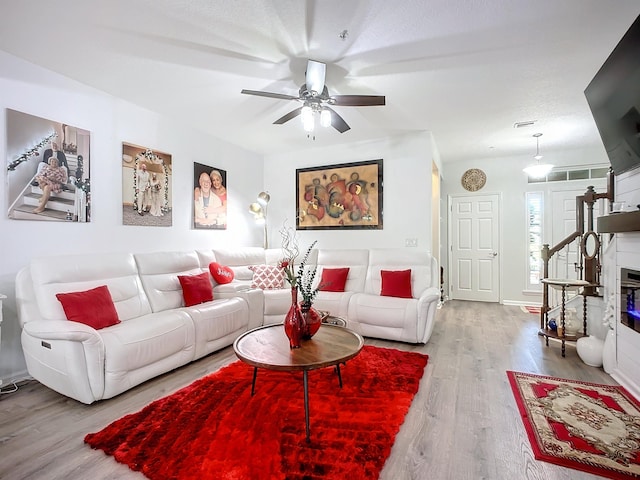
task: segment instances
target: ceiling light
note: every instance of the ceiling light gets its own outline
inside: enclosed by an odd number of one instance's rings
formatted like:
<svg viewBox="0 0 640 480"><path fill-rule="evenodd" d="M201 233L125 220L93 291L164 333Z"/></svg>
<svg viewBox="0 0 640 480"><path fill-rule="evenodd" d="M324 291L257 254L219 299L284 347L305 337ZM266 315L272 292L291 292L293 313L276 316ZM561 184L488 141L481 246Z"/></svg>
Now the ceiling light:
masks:
<svg viewBox="0 0 640 480"><path fill-rule="evenodd" d="M531 165L523 169L523 170L529 177L534 178L542 178L549 174L552 169L553 169L553 165L549 164L541 164L540 161L543 157L540 153L539 146L539 139L542 135L542 133L537 133L532 136L536 138L536 154L533 156L537 163Z"/></svg>
<svg viewBox="0 0 640 480"><path fill-rule="evenodd" d="M328 108L324 108L321 110L320 117L320 122L321 126L326 128L327 127L331 126L331 112Z"/></svg>
<svg viewBox="0 0 640 480"><path fill-rule="evenodd" d="M308 132L313 132L315 125L314 112L311 106L306 105L302 107L301 114L301 118L304 130Z"/></svg>

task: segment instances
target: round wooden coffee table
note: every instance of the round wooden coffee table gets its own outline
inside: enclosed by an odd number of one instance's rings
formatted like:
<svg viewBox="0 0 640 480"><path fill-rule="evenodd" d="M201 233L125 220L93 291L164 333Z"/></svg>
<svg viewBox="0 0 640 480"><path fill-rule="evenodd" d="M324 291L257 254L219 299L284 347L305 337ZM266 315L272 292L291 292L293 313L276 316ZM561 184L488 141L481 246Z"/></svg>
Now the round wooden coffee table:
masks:
<svg viewBox="0 0 640 480"><path fill-rule="evenodd" d="M342 380L339 366L357 355L361 350L364 344L363 338L358 334L346 328L332 325L323 324L311 340L303 341L301 347L297 349L290 349L288 340L282 324L274 324L260 327L249 331L237 338L233 345L234 351L240 360L254 367L251 391L252 396L254 392L258 368L283 371L303 371L303 378L306 440L310 439L309 414L308 381L307 371L331 366L335 366L340 386L342 388Z"/></svg>

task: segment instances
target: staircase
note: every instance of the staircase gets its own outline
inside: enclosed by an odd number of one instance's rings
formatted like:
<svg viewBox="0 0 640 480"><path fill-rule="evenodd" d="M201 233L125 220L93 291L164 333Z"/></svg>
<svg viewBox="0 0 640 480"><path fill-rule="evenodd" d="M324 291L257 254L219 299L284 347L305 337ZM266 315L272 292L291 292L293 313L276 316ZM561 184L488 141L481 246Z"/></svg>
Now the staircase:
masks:
<svg viewBox="0 0 640 480"><path fill-rule="evenodd" d="M600 237L594 230L594 203L600 199L607 199L610 203L614 197L613 185L613 175L610 170L607 192L598 194L589 186L584 195L576 197L576 230L558 244L550 248L548 244L544 244L541 253L543 264L543 298L540 317L540 329L538 334L545 337L547 347L549 343L549 338L560 340L562 348L562 357L565 357L565 341L576 341L580 337L587 334L588 315L587 306L587 297L601 297L599 290L601 269L600 258L602 246ZM554 255L558 253L574 241L578 242L578 260L575 265L577 278L573 279L549 279L549 263ZM570 303L582 304L583 331L572 338L565 336L564 329L552 330L549 323L552 319L564 327L565 312L567 307ZM561 295L550 295L550 287L561 291ZM577 297L582 297L581 302Z"/></svg>
<svg viewBox="0 0 640 480"><path fill-rule="evenodd" d="M26 214L38 215L39 217L46 217L57 220L73 220L75 211L76 189L73 184L69 183L65 186L68 190L57 193L52 193L44 211L39 214L33 214L32 211L39 205L39 201L42 195L42 190L38 187L31 185L25 192L21 200L14 209L15 212L20 212ZM69 219L67 214L72 215Z"/></svg>
<svg viewBox="0 0 640 480"><path fill-rule="evenodd" d="M68 182L60 193L52 193L44 211L38 214L32 212L38 206L42 193L41 188L31 183L25 187L22 193L9 209L9 218L21 219L62 221L78 221L83 222L87 221L87 198L84 192L76 189L76 173L83 176L82 171L78 171L78 155L66 153L66 157L68 165ZM35 182L35 174L31 181Z"/></svg>

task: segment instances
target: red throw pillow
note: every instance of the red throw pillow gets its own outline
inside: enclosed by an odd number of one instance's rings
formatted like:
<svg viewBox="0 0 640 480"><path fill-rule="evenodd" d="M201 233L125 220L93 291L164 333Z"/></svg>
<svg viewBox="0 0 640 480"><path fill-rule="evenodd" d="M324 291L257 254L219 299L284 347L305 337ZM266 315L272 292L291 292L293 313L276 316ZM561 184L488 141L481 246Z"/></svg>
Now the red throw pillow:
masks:
<svg viewBox="0 0 640 480"><path fill-rule="evenodd" d="M56 294L56 297L61 303L67 319L73 321L83 323L96 329L100 329L120 323L111 295L107 286L103 285L86 291L63 293Z"/></svg>
<svg viewBox="0 0 640 480"><path fill-rule="evenodd" d="M178 276L178 278L182 287L185 306L191 306L207 302L213 300L212 286L207 272L195 275L190 275Z"/></svg>
<svg viewBox="0 0 640 480"><path fill-rule="evenodd" d="M411 269L408 270L394 271L381 270L382 283L381 292L381 296L387 296L403 298L412 298L411 275Z"/></svg>
<svg viewBox="0 0 640 480"><path fill-rule="evenodd" d="M216 262L212 262L209 266L209 270L211 274L215 281L219 284L226 284L231 282L234 278L234 274L233 270L229 267L223 266Z"/></svg>
<svg viewBox="0 0 640 480"><path fill-rule="evenodd" d="M349 266L344 268L324 268L322 271L319 290L321 291L340 292L344 292L349 270Z"/></svg>

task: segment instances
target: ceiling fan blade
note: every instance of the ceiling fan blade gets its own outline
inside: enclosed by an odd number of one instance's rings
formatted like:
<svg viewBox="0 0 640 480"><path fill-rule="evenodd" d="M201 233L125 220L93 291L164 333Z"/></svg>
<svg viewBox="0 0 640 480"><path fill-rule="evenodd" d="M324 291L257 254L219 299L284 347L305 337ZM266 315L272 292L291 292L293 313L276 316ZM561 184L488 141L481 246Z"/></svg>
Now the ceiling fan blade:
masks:
<svg viewBox="0 0 640 480"><path fill-rule="evenodd" d="M283 124L301 114L302 107L300 107L288 113L274 122L272 123L277 124Z"/></svg>
<svg viewBox="0 0 640 480"><path fill-rule="evenodd" d="M331 97L335 100L334 105L343 106L385 106L385 96L365 95L335 95Z"/></svg>
<svg viewBox="0 0 640 480"><path fill-rule="evenodd" d="M339 114L329 107L324 107L331 112L331 125L337 130L341 133L348 131L350 127L346 122Z"/></svg>
<svg viewBox="0 0 640 480"><path fill-rule="evenodd" d="M326 64L308 59L305 80L306 87L309 92L313 91L318 95L322 93L325 85Z"/></svg>
<svg viewBox="0 0 640 480"><path fill-rule="evenodd" d="M253 95L266 97L279 99L290 100L298 100L300 97L288 95L276 93L260 91L242 89L241 93L244 94Z"/></svg>

